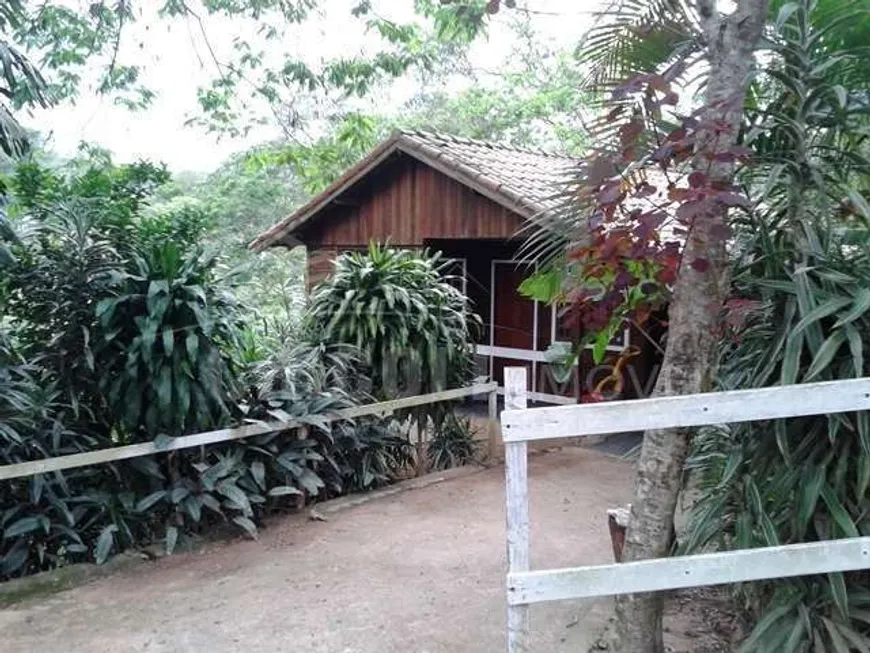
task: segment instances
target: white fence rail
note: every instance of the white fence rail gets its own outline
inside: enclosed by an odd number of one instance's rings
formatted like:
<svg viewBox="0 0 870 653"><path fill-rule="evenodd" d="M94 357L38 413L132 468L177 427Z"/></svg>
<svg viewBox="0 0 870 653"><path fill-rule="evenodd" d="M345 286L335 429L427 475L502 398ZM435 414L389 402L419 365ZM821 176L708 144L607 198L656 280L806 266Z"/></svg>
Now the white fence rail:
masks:
<svg viewBox="0 0 870 653"><path fill-rule="evenodd" d="M686 427L870 410L870 378L718 393L568 406L526 409L523 395L526 368L506 368L507 403L501 417L506 465L508 573L508 653L526 653L529 649L529 606L533 603L675 589L870 568L870 537L686 556L609 565L530 571L529 510L527 463L527 441L645 430L652 428Z"/></svg>
<svg viewBox="0 0 870 653"><path fill-rule="evenodd" d="M234 428L218 430L174 438L161 446L154 442L141 443L8 465L0 467L0 481L50 472L139 457L223 442L244 439L253 436L307 426L303 422L293 420L285 422L251 423ZM481 383L467 387L402 398L390 401L351 407L339 410L326 417L328 421L341 421L369 415L385 416L402 409L484 394L489 395L489 410L490 428L497 427L497 407L496 400L498 387L496 383Z"/></svg>

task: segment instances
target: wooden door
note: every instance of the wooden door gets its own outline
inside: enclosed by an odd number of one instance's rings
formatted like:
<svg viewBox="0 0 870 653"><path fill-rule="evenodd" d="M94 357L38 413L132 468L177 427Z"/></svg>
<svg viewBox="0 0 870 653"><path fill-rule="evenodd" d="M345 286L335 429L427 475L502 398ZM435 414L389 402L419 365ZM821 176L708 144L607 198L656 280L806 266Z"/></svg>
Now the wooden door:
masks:
<svg viewBox="0 0 870 653"><path fill-rule="evenodd" d="M529 273L527 267L515 262L503 262L495 261L493 265L493 318L491 326L491 341L494 348L493 377L501 386L504 382L503 370L505 366L527 366L530 390L534 379L535 321L535 302L521 295L518 290L520 285ZM509 358L498 354L498 348L506 348L517 350L516 358Z"/></svg>

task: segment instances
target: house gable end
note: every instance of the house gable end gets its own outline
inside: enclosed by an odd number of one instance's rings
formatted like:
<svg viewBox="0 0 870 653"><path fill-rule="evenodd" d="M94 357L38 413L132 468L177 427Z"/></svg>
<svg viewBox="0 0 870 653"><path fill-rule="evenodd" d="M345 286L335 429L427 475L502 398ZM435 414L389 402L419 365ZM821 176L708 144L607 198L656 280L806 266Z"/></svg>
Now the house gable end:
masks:
<svg viewBox="0 0 870 653"><path fill-rule="evenodd" d="M418 247L433 239L511 239L523 226L525 217L412 156L396 154L354 184L295 232L294 237L311 248L332 247L349 248L366 246L370 241L389 242L397 246Z"/></svg>

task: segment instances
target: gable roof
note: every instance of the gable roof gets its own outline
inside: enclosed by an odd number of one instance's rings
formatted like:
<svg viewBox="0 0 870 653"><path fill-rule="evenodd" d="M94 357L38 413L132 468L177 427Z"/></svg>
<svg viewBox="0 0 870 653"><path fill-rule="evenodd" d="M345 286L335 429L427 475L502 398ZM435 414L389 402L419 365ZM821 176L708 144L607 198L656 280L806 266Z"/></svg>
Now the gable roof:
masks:
<svg viewBox="0 0 870 653"><path fill-rule="evenodd" d="M382 143L323 191L286 218L257 237L248 247L256 252L278 244L285 237L316 217L318 213L396 153L403 153L435 169L526 218L554 209L558 201L555 196L580 163L578 159L535 150L421 131L398 131Z"/></svg>

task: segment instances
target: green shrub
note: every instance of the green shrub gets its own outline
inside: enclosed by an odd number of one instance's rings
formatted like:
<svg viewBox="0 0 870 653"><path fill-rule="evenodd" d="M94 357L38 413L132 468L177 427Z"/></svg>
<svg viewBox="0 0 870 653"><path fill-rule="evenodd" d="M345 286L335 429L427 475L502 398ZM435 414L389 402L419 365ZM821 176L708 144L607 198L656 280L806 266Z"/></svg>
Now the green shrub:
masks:
<svg viewBox="0 0 870 653"><path fill-rule="evenodd" d="M370 383L369 390L376 400L386 400L397 396L426 394L466 385L474 376L473 358L474 336L481 319L470 311L468 298L442 273L441 257L378 245L372 242L366 252L350 252L337 257L332 275L313 292L308 317L307 331L320 342L355 347L365 363L361 371ZM396 413L397 419L404 421L410 416L419 424L433 424L437 430L452 413L454 406L446 401Z"/></svg>
<svg viewBox="0 0 870 653"><path fill-rule="evenodd" d="M870 481L870 414L864 413L808 417L703 429L695 440L689 468L699 479L702 497L694 509L683 550L695 551L709 547L746 548L854 537L870 532L867 504ZM762 387L767 385L863 377L870 373L864 354L870 343L870 253L866 237L862 246L844 245L840 235L811 228L810 237L822 248L805 254L799 267L784 266L776 276L771 251L761 251L734 281L743 301L737 305L742 314L722 355L719 385L722 390ZM844 650L839 642L851 642L858 651L870 646L870 586L864 573L840 573L746 585L741 590L741 598L757 618L757 625L742 651ZM763 259L768 270L760 277L756 265Z"/></svg>
<svg viewBox="0 0 870 653"><path fill-rule="evenodd" d="M106 419L99 397L95 369L95 347L97 336L97 322L93 307L108 294L113 282L123 271L123 262L110 238L102 227L103 211L87 202L74 199L68 202L44 208L40 217L18 222L11 248L13 259L5 266L0 265L0 274L5 276L4 306L8 327L22 354L29 360L39 358L40 366L52 374L64 399L76 412L85 411L83 418L96 423L104 423Z"/></svg>
<svg viewBox="0 0 870 653"><path fill-rule="evenodd" d="M867 92L851 83L866 66L858 51L829 38L831 26L855 19L849 4L833 3L823 11L821 3L803 0L786 5L769 33L770 59L754 85L758 100L748 103L745 143L756 151L754 159L741 176L753 200L752 212L733 214L735 231L731 249L735 264L729 338L723 338L718 384L723 390L861 377L870 373L865 357L870 338L870 242L866 221L870 214L862 192L870 168L865 141ZM695 440L689 466L699 480L702 497L693 512L683 549L741 548L836 539L870 533L867 507L870 482L870 415L863 413L808 417L703 429ZM741 650L747 653L870 650L870 584L864 571L753 583L737 589L756 624Z"/></svg>
<svg viewBox="0 0 870 653"><path fill-rule="evenodd" d="M111 411L125 431L123 439L152 439L160 434L174 436L224 426L234 413L233 403L238 396L237 375L232 355L238 347L242 323L239 308L230 290L215 274L215 258L204 256L199 250L183 251L172 241L149 243L149 249L135 254L109 296L101 300L94 309L100 325L100 366L103 371L101 386Z"/></svg>
<svg viewBox="0 0 870 653"><path fill-rule="evenodd" d="M112 481L113 467L107 466L99 469L85 468L6 481L0 484L0 528L4 536L0 543L0 578L34 572L81 559L97 551L97 542L105 524L105 515L113 500L104 490ZM85 452L111 445L106 439L76 431L66 426L74 411L62 401L62 394L49 374L37 364L24 362L14 350L7 335L0 330L0 465Z"/></svg>
<svg viewBox="0 0 870 653"><path fill-rule="evenodd" d="M264 515L352 490L367 489L392 481L408 463L408 445L390 424L375 420L331 422L327 416L358 401L361 376L355 350L343 345L309 344L295 329L265 327L235 300L233 280L221 275L218 259L204 255L195 241L202 224L199 215L142 217L150 193L161 178L160 170L147 166L115 168L107 164L62 175L31 165L19 168L13 186L19 193L0 229L0 297L4 313L0 328L0 465L101 449L130 442L155 441L158 448L172 437L248 421L295 419L309 428L275 432L238 441L7 481L0 485L0 580L87 559L100 562L120 550L162 541L170 552L187 537L207 532L214 524L228 522L254 536Z"/></svg>
<svg viewBox="0 0 870 653"><path fill-rule="evenodd" d="M336 435L333 451L331 455L346 491L365 491L386 485L392 482L413 464L413 448L393 420L377 420L370 418L351 426L340 427Z"/></svg>
<svg viewBox="0 0 870 653"><path fill-rule="evenodd" d="M427 447L427 456L430 469L441 470L474 463L478 454L470 419L459 417L451 413L435 430L434 434Z"/></svg>
<svg viewBox="0 0 870 653"><path fill-rule="evenodd" d="M473 375L473 334L479 319L470 311L468 299L441 275L439 257L418 254L372 243L367 252L353 252L341 255L336 261L333 274L315 290L311 299L309 315L311 333L326 343L353 345L361 351L371 376L373 394L380 400L400 394L425 394L465 384Z"/></svg>

